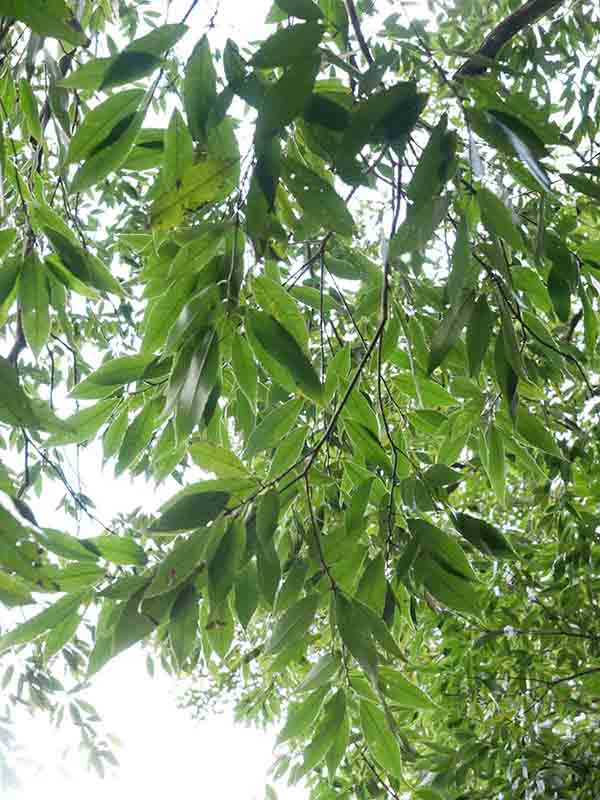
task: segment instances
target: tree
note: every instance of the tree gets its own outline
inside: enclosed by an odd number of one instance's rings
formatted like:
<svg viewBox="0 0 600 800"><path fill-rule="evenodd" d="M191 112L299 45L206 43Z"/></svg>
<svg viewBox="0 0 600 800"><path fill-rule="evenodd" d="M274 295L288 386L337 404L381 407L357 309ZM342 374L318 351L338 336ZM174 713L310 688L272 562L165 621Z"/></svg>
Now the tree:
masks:
<svg viewBox="0 0 600 800"><path fill-rule="evenodd" d="M81 691L108 660L143 641L170 671L200 677L184 700L192 710L235 700L240 718L282 724L275 774L306 782L314 800L334 798L597 798L600 791L598 728L600 669L597 400L600 179L597 80L599 9L591 0L433 4L425 19L415 18L408 4L343 0L275 0L263 42L215 47L210 26L184 61L177 42L198 36L194 1L181 21L162 24L162 3L0 1L1 313L8 353L0 361L0 419L7 458L1 476L0 600L5 608L1 642L7 703L44 709L59 723L67 706L97 771L114 758ZM38 497L49 480L64 485L66 514L94 517L94 502L69 481L65 448L101 440L106 462L157 483L174 477L182 488L164 507L120 517L91 538L47 527ZM4 782L16 779L6 762Z"/></svg>

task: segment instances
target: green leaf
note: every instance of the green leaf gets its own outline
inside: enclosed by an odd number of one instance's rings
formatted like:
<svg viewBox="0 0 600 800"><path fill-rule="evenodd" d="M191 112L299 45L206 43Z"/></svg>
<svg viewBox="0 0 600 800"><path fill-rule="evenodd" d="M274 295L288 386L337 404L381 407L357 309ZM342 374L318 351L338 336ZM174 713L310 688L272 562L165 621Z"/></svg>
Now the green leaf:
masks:
<svg viewBox="0 0 600 800"><path fill-rule="evenodd" d="M135 81L152 73L160 66L162 55L173 47L187 31L187 26L180 24L168 24L156 28L146 35L133 41L120 53L110 61L99 88L104 90Z"/></svg>
<svg viewBox="0 0 600 800"><path fill-rule="evenodd" d="M209 117L217 99L217 74L214 67L207 36L203 36L194 48L186 66L183 84L183 100L189 127L194 141L199 142L205 141L208 131Z"/></svg>
<svg viewBox="0 0 600 800"><path fill-rule="evenodd" d="M247 341L243 338L239 338L236 342L236 346L232 350L232 367L237 382L240 389L247 399L252 409L255 410L258 384L258 373L253 353Z"/></svg>
<svg viewBox="0 0 600 800"><path fill-rule="evenodd" d="M215 520L225 508L230 498L230 494L224 491L213 491L209 488L203 489L188 488L174 497L163 507L161 516L150 527L151 532L160 533L172 533L201 527Z"/></svg>
<svg viewBox="0 0 600 800"><path fill-rule="evenodd" d="M33 252L24 259L22 270L19 277L19 299L21 303L23 328L27 342L37 360L46 343L50 332L50 325L48 279L45 265Z"/></svg>
<svg viewBox="0 0 600 800"><path fill-rule="evenodd" d="M311 100L314 84L319 71L320 61L318 54L307 55L287 68L281 78L275 83L267 86L260 107L260 114L257 129L257 136L261 139L267 139L282 130L306 110Z"/></svg>
<svg viewBox="0 0 600 800"><path fill-rule="evenodd" d="M241 519L235 519L229 525L217 548L215 553L208 566L208 586L211 605L211 609L217 609L222 605L233 587L245 551L246 541L245 525Z"/></svg>
<svg viewBox="0 0 600 800"><path fill-rule="evenodd" d="M259 498L256 509L256 531L259 541L264 544L271 541L275 535L278 525L280 509L280 500L279 493L275 488L271 488Z"/></svg>
<svg viewBox="0 0 600 800"><path fill-rule="evenodd" d="M199 467L207 472L211 472L220 478L238 477L239 478L248 478L249 474L248 470L236 455L228 449L208 441L202 441L194 439L189 449L189 452L193 460Z"/></svg>
<svg viewBox="0 0 600 800"><path fill-rule="evenodd" d="M46 549L55 554L67 559L73 559L79 561L96 561L100 554L85 545L82 540L60 531L48 528L39 530L36 535L40 542Z"/></svg>
<svg viewBox="0 0 600 800"><path fill-rule="evenodd" d="M560 321L566 323L569 321L571 314L571 289L568 282L564 280L559 269L555 264L549 272L547 288L556 314Z"/></svg>
<svg viewBox="0 0 600 800"><path fill-rule="evenodd" d="M94 438L99 429L111 416L116 407L118 401L113 398L100 401L94 405L76 412L64 421L65 430L51 436L45 443L45 447L54 447L83 442Z"/></svg>
<svg viewBox="0 0 600 800"><path fill-rule="evenodd" d="M146 93L139 89L131 89L113 95L96 107L86 115L70 141L67 156L67 163L82 161L109 147L119 138L139 109Z"/></svg>
<svg viewBox="0 0 600 800"><path fill-rule="evenodd" d="M12 17L24 23L40 36L60 39L75 45L88 45L89 41L70 8L64 0L32 0L25 3L20 0L2 0L1 13L7 17Z"/></svg>
<svg viewBox="0 0 600 800"><path fill-rule="evenodd" d="M178 539L172 549L160 562L153 578L145 593L145 598L152 598L169 592L187 580L203 561L211 534L205 529L199 529L187 537Z"/></svg>
<svg viewBox="0 0 600 800"><path fill-rule="evenodd" d="M290 739L302 736L312 727L318 716L325 698L330 688L326 686L315 690L299 703L291 704L289 708L285 724L277 739L278 743L282 743Z"/></svg>
<svg viewBox="0 0 600 800"><path fill-rule="evenodd" d="M192 137L179 111L175 109L172 114L165 138L165 149L162 176L163 184L166 191L176 189L189 168L194 164L194 146Z"/></svg>
<svg viewBox="0 0 600 800"><path fill-rule="evenodd" d="M178 596L171 612L171 617L169 625L169 640L178 665L181 670L194 649L197 641L197 634L199 619L199 598L193 586L186 586Z"/></svg>
<svg viewBox="0 0 600 800"><path fill-rule="evenodd" d="M272 655L280 651L284 646L286 647L300 640L305 636L314 620L318 604L318 595L311 594L303 598L283 614L277 621L265 649L266 654Z"/></svg>
<svg viewBox="0 0 600 800"><path fill-rule="evenodd" d="M456 538L449 535L422 519L415 518L407 520L410 530L417 539L421 552L427 554L445 570L450 573L468 581L475 580L476 576L465 554Z"/></svg>
<svg viewBox="0 0 600 800"><path fill-rule="evenodd" d="M31 595L29 585L17 575L11 575L0 569L0 602L7 607L19 606L29 604L34 602L33 598Z"/></svg>
<svg viewBox="0 0 600 800"><path fill-rule="evenodd" d="M251 561L238 574L235 587L235 605L236 613L241 625L246 630L257 609L259 600L258 585L258 575L255 561Z"/></svg>
<svg viewBox="0 0 600 800"><path fill-rule="evenodd" d="M37 142L41 144L43 139L42 127L40 121L38 104L34 93L28 80L22 77L19 82L19 93L20 105L24 116L27 129L29 133Z"/></svg>
<svg viewBox="0 0 600 800"><path fill-rule="evenodd" d="M491 424L488 429L486 437L487 445L487 472L492 487L501 505L504 506L506 499L506 486L504 442L501 433L495 425Z"/></svg>
<svg viewBox="0 0 600 800"><path fill-rule="evenodd" d="M41 635L54 628L86 602L89 596L88 590L85 590L66 595L47 608L0 637L0 654L15 646L31 642Z"/></svg>
<svg viewBox="0 0 600 800"><path fill-rule="evenodd" d="M312 53L318 46L324 34L324 27L313 21L292 25L279 30L264 41L252 59L252 63L261 69L282 66L288 66Z"/></svg>
<svg viewBox="0 0 600 800"><path fill-rule="evenodd" d="M415 577L422 582L428 591L443 604L460 612L478 615L480 611L480 601L478 593L472 582L449 570L444 566L443 561L437 560L426 554L420 554L416 560L414 567Z"/></svg>
<svg viewBox="0 0 600 800"><path fill-rule="evenodd" d="M471 291L466 297L450 309L446 316L432 337L428 365L428 373L431 374L444 360L452 348L456 345L465 326L469 323L475 304L475 294Z"/></svg>
<svg viewBox="0 0 600 800"><path fill-rule="evenodd" d="M81 89L91 91L95 91L99 89L109 66L114 62L114 58L106 57L92 59L75 70L69 75L57 82L57 86L66 89Z"/></svg>
<svg viewBox="0 0 600 800"><path fill-rule="evenodd" d="M298 343L284 327L272 316L263 312L251 311L247 315L247 323L253 337L252 345L259 344L257 357L269 372L272 359L285 370L301 391L316 402L320 402L322 395L322 387L318 376L313 366Z"/></svg>
<svg viewBox="0 0 600 800"><path fill-rule="evenodd" d="M300 458L304 449L307 435L307 428L304 425L291 432L281 443L275 452L272 459L267 479L271 479L287 472Z"/></svg>
<svg viewBox="0 0 600 800"><path fill-rule="evenodd" d="M122 565L127 565L144 566L147 562L147 557L143 547L132 539L124 536L108 535L101 535L96 537L80 540L83 545L92 549L93 552L97 553L103 558L115 564Z"/></svg>
<svg viewBox="0 0 600 800"><path fill-rule="evenodd" d="M299 399L293 399L271 410L252 433L249 439L244 458L249 460L262 451L276 447L286 435L290 433L303 407L303 401Z"/></svg>
<svg viewBox="0 0 600 800"><path fill-rule="evenodd" d="M361 698L360 705L360 722L365 741L370 752L378 764L388 773L401 780L402 776L401 758L399 746L394 733L390 728L384 712L376 704Z"/></svg>
<svg viewBox="0 0 600 800"><path fill-rule="evenodd" d="M470 375L475 378L479 373L484 358L488 349L495 321L495 316L489 305L485 295L481 295L475 304L467 326L466 343Z"/></svg>
<svg viewBox="0 0 600 800"><path fill-rule="evenodd" d="M302 165L298 161L287 159L285 163L285 182L303 210L306 214L324 227L345 236L351 236L354 230L354 222L345 202L335 191L330 183Z"/></svg>
<svg viewBox="0 0 600 800"><path fill-rule="evenodd" d="M540 150L544 153L543 143L539 142L538 146L532 149L532 137L534 141L538 138L521 121L510 115L491 109L488 113L488 118L493 119L508 141L516 154L544 191L552 192L552 186L549 177L537 157L534 149Z"/></svg>
<svg viewBox="0 0 600 800"><path fill-rule="evenodd" d="M84 284L95 287L103 292L110 292L120 296L123 292L119 282L104 265L101 260L92 254L89 250L85 251L68 235L50 225L44 225L43 231L62 261L68 277L74 276ZM57 223L52 219L53 224Z"/></svg>
<svg viewBox="0 0 600 800"><path fill-rule="evenodd" d="M157 397L148 402L145 406L133 420L127 430L120 448L115 471L117 475L122 473L126 468L130 466L148 445L157 426L160 413L164 405L164 398Z"/></svg>
<svg viewBox="0 0 600 800"><path fill-rule="evenodd" d="M190 434L196 426L201 422L211 394L217 382L219 366L219 346L216 331L209 329L202 337L198 346L194 348L188 365L187 372L177 399L177 405L176 428L178 437L182 438Z"/></svg>
<svg viewBox="0 0 600 800"><path fill-rule="evenodd" d="M444 114L433 130L428 141L423 150L406 190L408 199L417 207L423 205L434 195L440 194L450 173L450 169L454 158L455 136L447 131L447 118Z"/></svg>
<svg viewBox="0 0 600 800"><path fill-rule="evenodd" d="M485 554L497 558L509 558L514 557L515 553L511 545L502 533L494 526L482 520L461 512L456 514L455 521L456 526L462 536L474 546Z"/></svg>
<svg viewBox="0 0 600 800"><path fill-rule="evenodd" d="M477 198L481 211L483 224L489 232L501 238L514 249L518 251L523 251L523 240L520 231L513 222L511 213L502 201L493 193L485 187L479 187L477 191Z"/></svg>
<svg viewBox="0 0 600 800"><path fill-rule="evenodd" d="M185 109L189 127L192 137L195 141L202 142L206 140L210 113L215 104L217 96L216 74L207 37L204 35L194 48L185 68L183 93Z"/></svg>
<svg viewBox="0 0 600 800"><path fill-rule="evenodd" d="M254 296L263 309L277 320L303 348L307 353L309 337L304 318L296 303L289 292L276 281L262 274L253 280L252 285Z"/></svg>
<svg viewBox="0 0 600 800"><path fill-rule="evenodd" d="M187 170L179 184L174 188L162 193L153 204L151 210L152 225L160 229L170 229L182 221L187 211L192 211L206 204L224 200L237 186L239 171L239 161L235 159L226 160L215 158L208 158L199 162Z"/></svg>
<svg viewBox="0 0 600 800"><path fill-rule="evenodd" d="M380 616L383 614L387 588L385 576L385 567L383 555L381 554L368 562L361 577L355 597L374 611Z"/></svg>
<svg viewBox="0 0 600 800"><path fill-rule="evenodd" d="M19 381L17 371L7 359L0 357L0 420L10 425L22 426L31 429L45 429L45 426L34 410L31 399L25 393L21 387Z"/></svg>
<svg viewBox="0 0 600 800"><path fill-rule="evenodd" d="M289 15L294 16L309 21L318 20L322 18L323 14L320 8L311 0L276 0L276 4Z"/></svg>
<svg viewBox="0 0 600 800"><path fill-rule="evenodd" d="M304 587L308 569L308 565L306 561L302 560L296 560L292 565L284 581L280 587L275 598L274 613L279 614L288 609L297 598Z"/></svg>
<svg viewBox="0 0 600 800"><path fill-rule="evenodd" d="M521 404L518 410L516 420L516 427L519 434L526 440L535 447L551 455L559 458L563 457L562 452L548 426L540 419L539 415L534 415L525 407Z"/></svg>
<svg viewBox="0 0 600 800"><path fill-rule="evenodd" d="M344 691L340 688L326 705L321 720L310 743L304 748L304 758L300 773L302 775L319 765L333 746L335 735L344 722L346 715L346 700Z"/></svg>
<svg viewBox="0 0 600 800"><path fill-rule="evenodd" d="M297 688L298 692L312 691L323 686L329 686L332 679L337 673L341 666L341 659L338 653L326 653L311 668L308 674Z"/></svg>
<svg viewBox="0 0 600 800"><path fill-rule="evenodd" d="M44 660L47 662L57 653L74 637L81 622L81 618L78 610L77 609L52 629L46 638L44 649Z"/></svg>
<svg viewBox="0 0 600 800"><path fill-rule="evenodd" d="M596 200L600 200L600 182L592 180L580 175L572 175L565 173L561 173L561 177L566 183L577 191L590 197Z"/></svg>
<svg viewBox="0 0 600 800"><path fill-rule="evenodd" d="M396 670L389 667L381 667L380 672L380 681L383 692L389 699L394 704L404 708L429 711L440 709L422 690L409 681L406 677Z"/></svg>
<svg viewBox="0 0 600 800"><path fill-rule="evenodd" d="M337 591L335 601L336 625L345 646L360 665L373 685L377 684L377 654L370 629L365 626L365 620L358 610L356 604L344 597L341 593Z"/></svg>
<svg viewBox="0 0 600 800"><path fill-rule="evenodd" d="M96 387L102 387L113 388L135 382L141 379L156 358L151 354L142 354L131 356L125 356L109 360L92 373L72 390L71 396L83 400L87 394L86 390Z"/></svg>

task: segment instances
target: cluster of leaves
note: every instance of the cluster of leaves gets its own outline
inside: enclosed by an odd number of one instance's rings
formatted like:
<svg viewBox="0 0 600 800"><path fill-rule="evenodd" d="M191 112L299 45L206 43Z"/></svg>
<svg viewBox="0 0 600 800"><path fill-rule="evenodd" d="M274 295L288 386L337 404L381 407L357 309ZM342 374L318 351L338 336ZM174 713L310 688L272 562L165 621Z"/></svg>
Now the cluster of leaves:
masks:
<svg viewBox="0 0 600 800"><path fill-rule="evenodd" d="M176 44L191 33L185 22L159 25L153 4L78 4L76 15L62 0L1 3L0 144L3 220L0 232L0 314L11 350L0 362L0 417L8 459L1 478L0 600L7 609L35 606L20 625L9 610L0 643L11 700L61 716L67 705L97 769L114 759L91 710L75 692L111 659L138 642L151 642L166 668L198 679L184 701L195 709L234 698L239 716L262 724L283 718L275 776L307 783L313 799L410 797L416 800L505 797L594 799L600 787L597 737L600 629L597 619L599 458L596 427L600 165L596 143L598 100L588 82L597 72L598 8L586 1L506 43L498 61L477 57L478 74L455 73L481 33L481 4L438 4L438 20L424 22L348 0L275 0L264 40L250 48L229 40L221 51L203 35L182 63ZM69 480L64 448L97 441L116 470L160 483L174 476L183 488L156 514L137 512L89 538L49 528L30 504L48 480L65 486L64 511L94 519L93 502ZM501 2L485 7L492 28L514 9ZM215 477L195 482L194 466ZM96 38L99 58L85 49Z"/></svg>

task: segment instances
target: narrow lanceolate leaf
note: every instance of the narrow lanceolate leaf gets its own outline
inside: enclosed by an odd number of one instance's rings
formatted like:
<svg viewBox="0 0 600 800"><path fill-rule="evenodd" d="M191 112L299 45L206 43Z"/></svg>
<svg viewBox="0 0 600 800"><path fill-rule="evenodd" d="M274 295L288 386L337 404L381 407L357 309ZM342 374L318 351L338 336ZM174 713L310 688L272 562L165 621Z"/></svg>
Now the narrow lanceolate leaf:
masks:
<svg viewBox="0 0 600 800"><path fill-rule="evenodd" d="M523 240L520 232L513 221L511 213L504 203L492 192L488 189L484 187L480 187L477 192L477 198L481 211L483 223L489 232L501 238L514 249L519 251L523 249Z"/></svg>
<svg viewBox="0 0 600 800"><path fill-rule="evenodd" d="M501 432L495 425L491 424L488 429L486 434L487 446L487 466L488 476L493 489L501 505L505 506L506 492L505 459L504 443Z"/></svg>
<svg viewBox="0 0 600 800"><path fill-rule="evenodd" d="M115 564L141 566L145 565L148 559L143 547L131 538L122 536L110 535L102 535L82 540L82 544L105 559Z"/></svg>
<svg viewBox="0 0 600 800"><path fill-rule="evenodd" d="M144 97L145 91L138 89L133 89L115 94L96 107L86 115L76 131L70 142L66 162L71 163L84 160L109 147L115 142L128 126L140 107Z"/></svg>
<svg viewBox="0 0 600 800"><path fill-rule="evenodd" d="M11 648L18 645L34 641L38 637L59 624L86 601L89 596L88 589L65 596L27 621L0 637L0 654Z"/></svg>
<svg viewBox="0 0 600 800"><path fill-rule="evenodd" d="M272 359L289 374L291 378L301 391L313 400L320 402L322 394L322 387L316 371L298 343L284 327L273 317L263 312L253 311L248 314L248 324L254 339L259 346L257 355L260 361L265 361L265 367L268 371Z"/></svg>
<svg viewBox="0 0 600 800"><path fill-rule="evenodd" d="M105 90L137 80L154 72L161 65L161 56L174 46L177 42L187 31L187 27L182 24L167 24L154 29L150 33L131 42L124 50L111 60L104 74L99 88Z"/></svg>
<svg viewBox="0 0 600 800"><path fill-rule="evenodd" d="M328 687L322 687L315 690L299 703L292 704L289 708L285 724L278 737L278 742L282 743L292 738L303 736L313 725L320 711L323 702L328 692Z"/></svg>
<svg viewBox="0 0 600 800"><path fill-rule="evenodd" d="M41 145L42 139L42 131L37 100L29 82L24 78L19 81L19 97L21 107L29 134Z"/></svg>
<svg viewBox="0 0 600 800"><path fill-rule="evenodd" d="M116 406L118 401L114 399L103 400L68 417L64 422L65 430L52 436L45 442L45 446L52 447L62 446L67 444L80 443L93 438L103 424L109 420Z"/></svg>
<svg viewBox="0 0 600 800"><path fill-rule="evenodd" d="M494 526L487 522L464 513L457 513L455 521L456 527L464 538L484 553L492 556L496 558L508 558L513 557L515 553L511 545L503 534Z"/></svg>
<svg viewBox="0 0 600 800"><path fill-rule="evenodd" d="M318 54L308 53L305 57L286 68L285 72L277 82L268 86L261 106L257 130L261 137L267 138L276 134L305 112L311 100L313 89L320 68L320 58Z"/></svg>
<svg viewBox="0 0 600 800"><path fill-rule="evenodd" d="M352 655L363 669L374 686L377 681L377 654L370 628L365 625L364 617L359 613L352 601L345 598L341 593L337 591L335 606L336 622L342 641Z"/></svg>
<svg viewBox="0 0 600 800"><path fill-rule="evenodd" d="M185 68L184 83L184 103L189 126L193 139L200 142L204 141L207 135L209 115L217 99L216 73L213 63L208 40L206 34L195 46Z"/></svg>
<svg viewBox="0 0 600 800"><path fill-rule="evenodd" d="M295 160L288 159L285 164L285 182L308 217L328 229L346 236L351 236L354 229L354 222L345 202L336 192L330 183Z"/></svg>
<svg viewBox="0 0 600 800"><path fill-rule="evenodd" d="M516 424L516 428L520 435L535 447L551 455L562 458L562 453L551 430L540 415L532 413L521 404L517 413Z"/></svg>
<svg viewBox="0 0 600 800"><path fill-rule="evenodd" d="M473 378L479 374L483 360L488 349L495 321L495 316L489 305L485 295L481 295L473 307L473 311L467 326L466 343L470 374Z"/></svg>
<svg viewBox="0 0 600 800"><path fill-rule="evenodd" d="M313 594L305 597L289 609L276 623L272 634L267 643L265 652L272 655L285 647L293 644L305 636L314 620L318 604L318 596Z"/></svg>
<svg viewBox="0 0 600 800"><path fill-rule="evenodd" d="M193 140L180 112L176 109L173 113L165 137L164 163L162 173L163 184L166 191L176 188L189 168L193 165L194 157L194 147Z"/></svg>
<svg viewBox="0 0 600 800"><path fill-rule="evenodd" d="M230 523L218 546L216 551L208 566L208 584L211 609L220 607L233 587L244 554L246 542L245 526L243 520L237 519Z"/></svg>
<svg viewBox="0 0 600 800"><path fill-rule="evenodd" d="M27 342L37 359L38 358L48 338L50 331L48 279L45 264L41 262L35 253L31 253L24 260L19 280L19 298L21 303L23 328Z"/></svg>
<svg viewBox="0 0 600 800"><path fill-rule="evenodd" d="M75 45L88 45L89 41L68 4L62 0L31 0L25 3L20 0L3 0L0 8L2 15L14 18L24 23L40 36L63 40Z"/></svg>
<svg viewBox="0 0 600 800"><path fill-rule="evenodd" d="M361 699L360 704L360 714L361 726L368 749L379 765L388 773L397 778L402 778L400 749L396 738L387 721L385 713L375 704L367 700Z"/></svg>
<svg viewBox="0 0 600 800"><path fill-rule="evenodd" d="M324 28L317 23L312 21L283 28L270 36L261 46L251 61L256 67L267 68L282 66L288 66L301 59L315 50L324 35Z"/></svg>
<svg viewBox="0 0 600 800"><path fill-rule="evenodd" d="M304 751L304 758L300 773L305 774L319 765L333 746L335 735L343 724L346 716L346 699L344 689L339 689L333 697L327 702L321 719L310 742Z"/></svg>
<svg viewBox="0 0 600 800"><path fill-rule="evenodd" d="M217 491L186 489L166 504L163 508L161 516L151 526L151 532L173 532L190 530L201 527L215 520L225 508L231 495L227 492L218 490Z"/></svg>
<svg viewBox="0 0 600 800"><path fill-rule="evenodd" d="M311 0L276 0L276 5L288 14L308 21L322 19L323 13L317 4Z"/></svg>
<svg viewBox="0 0 600 800"><path fill-rule="evenodd" d="M205 334L192 355L189 363L188 370L178 397L177 406L176 427L178 436L182 438L190 434L201 421L212 391L217 381L219 365L219 350L217 332L211 329Z"/></svg>
<svg viewBox="0 0 600 800"><path fill-rule="evenodd" d="M163 193L154 203L151 209L152 224L158 228L170 229L183 220L186 212L194 210L206 204L223 200L236 188L239 174L239 159L226 160L209 158L198 163L186 171L180 183L173 188Z"/></svg>
<svg viewBox="0 0 600 800"><path fill-rule="evenodd" d="M10 425L17 425L32 429L45 429L40 417L35 413L31 400L21 387L16 369L7 359L0 357L0 420Z"/></svg>
<svg viewBox="0 0 600 800"><path fill-rule="evenodd" d="M199 596L193 586L186 586L178 596L171 612L171 617L169 625L169 639L177 664L181 670L196 646L199 617Z"/></svg>
<svg viewBox="0 0 600 800"><path fill-rule="evenodd" d="M444 360L451 350L457 343L464 328L470 321L475 302L474 292L470 292L449 310L446 316L434 334L432 338L428 364L428 372L432 373Z"/></svg>

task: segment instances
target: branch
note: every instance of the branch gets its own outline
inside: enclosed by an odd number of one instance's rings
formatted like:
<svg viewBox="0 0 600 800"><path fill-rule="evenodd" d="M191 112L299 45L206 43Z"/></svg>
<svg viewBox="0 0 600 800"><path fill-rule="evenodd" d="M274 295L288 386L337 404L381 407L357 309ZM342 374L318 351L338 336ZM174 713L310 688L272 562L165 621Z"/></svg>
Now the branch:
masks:
<svg viewBox="0 0 600 800"><path fill-rule="evenodd" d="M359 19L354 2L354 0L346 0L347 11L351 21L353 29L361 50L370 67L374 64L374 60L361 28Z"/></svg>
<svg viewBox="0 0 600 800"><path fill-rule="evenodd" d="M499 23L486 38L480 47L461 67L455 74L455 78L480 75L486 72L489 65L485 61L493 61L504 46L524 29L530 26L562 4L563 0L529 0L526 3Z"/></svg>

